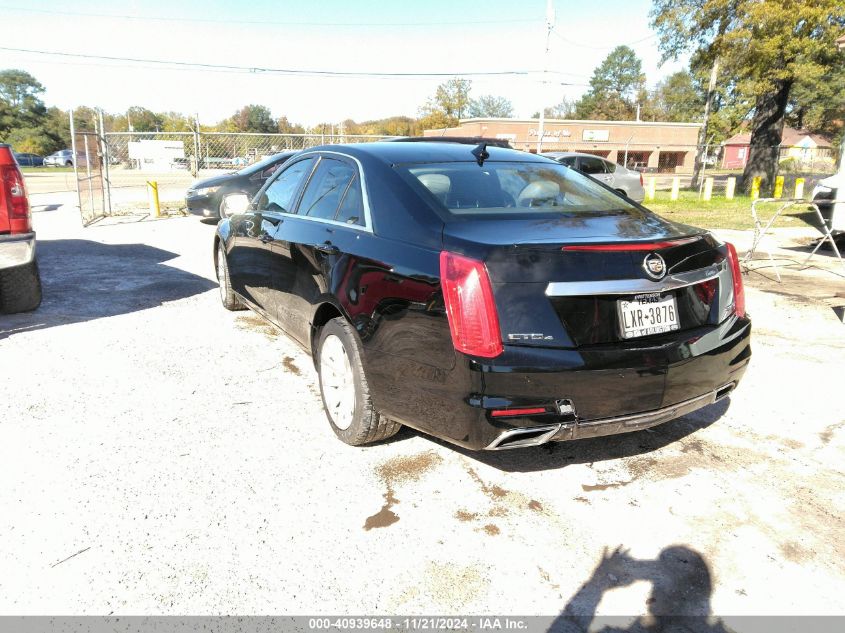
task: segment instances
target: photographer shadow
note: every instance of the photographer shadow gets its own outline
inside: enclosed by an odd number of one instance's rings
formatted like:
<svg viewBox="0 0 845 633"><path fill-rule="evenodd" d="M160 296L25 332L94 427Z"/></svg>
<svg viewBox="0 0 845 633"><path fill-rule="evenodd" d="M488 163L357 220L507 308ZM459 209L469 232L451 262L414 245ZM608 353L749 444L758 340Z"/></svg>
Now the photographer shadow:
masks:
<svg viewBox="0 0 845 633"><path fill-rule="evenodd" d="M561 613L550 626L549 631L571 633L591 631L597 633L646 633L683 631L689 633L731 633L720 618L713 617L711 608L712 576L708 564L701 554L687 546L673 545L663 549L655 560L636 560L620 547L611 553L605 549L602 558L590 577L571 598ZM646 603L646 613L633 620L617 616L596 616L597 609L603 597L609 590L627 587L638 581L650 582L652 588Z"/></svg>

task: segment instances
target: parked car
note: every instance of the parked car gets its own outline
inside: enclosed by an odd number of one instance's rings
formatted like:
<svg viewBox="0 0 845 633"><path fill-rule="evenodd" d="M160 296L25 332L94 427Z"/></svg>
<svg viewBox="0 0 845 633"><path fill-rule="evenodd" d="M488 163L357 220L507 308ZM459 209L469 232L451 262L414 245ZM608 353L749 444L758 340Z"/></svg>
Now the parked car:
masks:
<svg viewBox="0 0 845 633"><path fill-rule="evenodd" d="M636 202L643 202L645 195L642 173L636 170L627 168L594 155L575 152L546 152L542 155L553 159L569 167L573 168L598 180Z"/></svg>
<svg viewBox="0 0 845 633"><path fill-rule="evenodd" d="M708 232L667 221L583 175L543 157L503 148L442 143L380 143L310 148L296 155L268 180L246 211L219 222L212 247L223 306L230 310L250 308L281 328L313 356L327 419L338 438L354 446L388 438L404 424L470 449L502 449L626 432L662 423L724 398L736 387L750 359L750 327L736 250Z"/></svg>
<svg viewBox="0 0 845 633"><path fill-rule="evenodd" d="M825 220L830 226L832 231L838 234L845 232L845 173L841 172L820 180L814 188L812 195L813 202L817 205Z"/></svg>
<svg viewBox="0 0 845 633"><path fill-rule="evenodd" d="M36 154L30 153L14 153L14 157L20 166L36 167L43 166L44 162L44 158Z"/></svg>
<svg viewBox="0 0 845 633"><path fill-rule="evenodd" d="M244 210L252 198L274 172L289 159L297 153L295 150L276 154L238 171L201 180L192 184L186 193L186 207L190 213L211 218L224 218L232 212Z"/></svg>
<svg viewBox="0 0 845 633"><path fill-rule="evenodd" d="M73 151L69 149L65 149L56 152L44 158L43 163L44 166L73 166L74 162L73 157Z"/></svg>
<svg viewBox="0 0 845 633"><path fill-rule="evenodd" d="M36 240L31 221L31 213L23 176L15 159L10 146L6 144L0 144L0 313L10 313L30 311L35 309L40 305L42 297L41 281L35 253Z"/></svg>

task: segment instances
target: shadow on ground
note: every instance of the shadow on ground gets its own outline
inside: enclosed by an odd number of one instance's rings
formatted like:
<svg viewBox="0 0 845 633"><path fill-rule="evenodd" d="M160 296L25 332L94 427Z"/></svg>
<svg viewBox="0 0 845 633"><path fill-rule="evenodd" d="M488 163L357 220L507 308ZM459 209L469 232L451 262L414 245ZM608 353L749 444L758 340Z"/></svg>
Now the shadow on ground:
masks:
<svg viewBox="0 0 845 633"><path fill-rule="evenodd" d="M673 545L663 549L656 559L634 559L621 546L611 553L606 550L592 574L566 604L562 612L548 628L550 632L565 632L628 633L652 631L694 633L726 633L730 631L719 618L713 617L711 603L714 577L703 555L686 545ZM596 616L603 595L612 590L623 590L639 580L650 584L650 593L638 617Z"/></svg>
<svg viewBox="0 0 845 633"><path fill-rule="evenodd" d="M531 472L564 468L568 465L600 462L645 454L663 448L715 423L726 413L730 405L730 397L675 420L664 423L653 428L619 435L563 442L552 442L541 446L497 451L472 451L406 428L389 441L398 441L417 435L449 448L474 460L506 472Z"/></svg>
<svg viewBox="0 0 845 633"><path fill-rule="evenodd" d="M67 240L39 240L37 250L43 288L43 302L35 312L0 316L0 340L19 333L129 313L158 306L165 302L178 300L216 288L215 282L164 264L178 254L142 244L123 244L111 245L87 240L71 239Z"/></svg>

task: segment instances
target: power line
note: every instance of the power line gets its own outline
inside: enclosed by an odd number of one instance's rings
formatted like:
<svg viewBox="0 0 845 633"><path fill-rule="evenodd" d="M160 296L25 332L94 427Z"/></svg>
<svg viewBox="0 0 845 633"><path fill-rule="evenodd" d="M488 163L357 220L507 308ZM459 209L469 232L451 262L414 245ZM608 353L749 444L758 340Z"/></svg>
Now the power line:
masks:
<svg viewBox="0 0 845 633"><path fill-rule="evenodd" d="M594 46L575 42L565 38L556 31L552 31L552 34L559 38L562 41L570 45L583 48L595 50L609 50L617 48L619 46L630 46L650 40L658 36L655 33L640 39L631 42L607 46Z"/></svg>
<svg viewBox="0 0 845 633"><path fill-rule="evenodd" d="M69 58L100 60L114 62L127 62L133 64L149 64L194 71L241 72L259 74L270 74L303 76L366 78L427 78L450 77L486 77L527 76L539 72L530 70L480 71L458 72L388 72L317 70L263 67L256 67L167 60L110 56L7 47L0 47L0 50L29 54ZM561 85L581 85L564 83Z"/></svg>
<svg viewBox="0 0 845 633"><path fill-rule="evenodd" d="M336 22L251 20L175 17L143 16L120 14L110 14L56 10L37 9L25 7L18 7L0 6L2 10L53 15L146 21L167 22L189 22L219 24L273 25L292 26L339 27L403 27L426 26L451 26L522 23L537 23L543 21L538 18L522 18L464 21L390 22Z"/></svg>

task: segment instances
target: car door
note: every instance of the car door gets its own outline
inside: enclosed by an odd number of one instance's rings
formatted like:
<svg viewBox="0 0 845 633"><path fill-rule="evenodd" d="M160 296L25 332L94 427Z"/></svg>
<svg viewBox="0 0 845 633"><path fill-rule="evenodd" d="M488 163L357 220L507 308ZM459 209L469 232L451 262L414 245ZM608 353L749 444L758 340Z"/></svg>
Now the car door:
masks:
<svg viewBox="0 0 845 633"><path fill-rule="evenodd" d="M230 281L234 290L262 310L272 320L279 322L271 287L270 266L272 243L275 234L287 215L292 211L302 186L313 168L316 158L310 157L289 165L265 185L252 202L250 210L231 219L232 238L229 255Z"/></svg>
<svg viewBox="0 0 845 633"><path fill-rule="evenodd" d="M354 161L339 155L322 155L307 184L298 203L296 216L287 218L284 224L278 228L273 244L273 255L271 275L279 313L283 315L285 331L307 346L310 336L310 319L312 306L320 297L328 292L333 267L345 256L355 239L355 233L366 226L358 166Z"/></svg>

